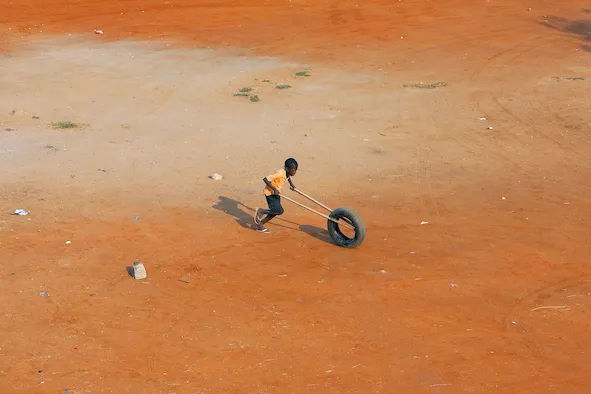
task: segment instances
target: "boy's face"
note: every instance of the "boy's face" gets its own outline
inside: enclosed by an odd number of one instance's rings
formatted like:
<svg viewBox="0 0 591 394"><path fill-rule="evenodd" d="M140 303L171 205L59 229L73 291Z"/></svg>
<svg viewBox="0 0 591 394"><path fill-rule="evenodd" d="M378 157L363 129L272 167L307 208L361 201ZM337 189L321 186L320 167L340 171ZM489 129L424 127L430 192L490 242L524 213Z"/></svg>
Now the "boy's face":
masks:
<svg viewBox="0 0 591 394"><path fill-rule="evenodd" d="M295 176L297 172L297 167L288 167L287 166L286 171L290 177Z"/></svg>

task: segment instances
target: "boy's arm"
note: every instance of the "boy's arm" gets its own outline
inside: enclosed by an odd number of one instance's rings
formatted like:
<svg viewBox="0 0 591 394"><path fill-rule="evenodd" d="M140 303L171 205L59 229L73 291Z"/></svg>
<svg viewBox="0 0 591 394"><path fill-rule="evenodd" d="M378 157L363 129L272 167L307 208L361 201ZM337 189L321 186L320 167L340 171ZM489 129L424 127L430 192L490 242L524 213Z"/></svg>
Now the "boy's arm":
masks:
<svg viewBox="0 0 591 394"><path fill-rule="evenodd" d="M291 190L295 190L296 188L296 187L293 183L290 176L289 178L288 176L288 181L290 185L291 189Z"/></svg>
<svg viewBox="0 0 591 394"><path fill-rule="evenodd" d="M280 194L278 190L274 187L268 179L266 176L263 180L267 187L268 187L273 190L273 191L275 195L279 195Z"/></svg>

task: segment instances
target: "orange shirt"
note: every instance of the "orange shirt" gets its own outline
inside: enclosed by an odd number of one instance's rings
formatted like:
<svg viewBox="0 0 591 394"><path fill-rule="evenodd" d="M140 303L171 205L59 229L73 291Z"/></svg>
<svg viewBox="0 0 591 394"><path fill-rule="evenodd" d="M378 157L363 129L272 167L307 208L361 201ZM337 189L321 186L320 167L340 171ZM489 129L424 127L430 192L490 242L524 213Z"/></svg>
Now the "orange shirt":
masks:
<svg viewBox="0 0 591 394"><path fill-rule="evenodd" d="M287 174L284 168L274 174L267 176L266 178L280 193L283 186L287 180ZM266 186L263 193L267 196L270 196L274 194L273 190L267 186Z"/></svg>

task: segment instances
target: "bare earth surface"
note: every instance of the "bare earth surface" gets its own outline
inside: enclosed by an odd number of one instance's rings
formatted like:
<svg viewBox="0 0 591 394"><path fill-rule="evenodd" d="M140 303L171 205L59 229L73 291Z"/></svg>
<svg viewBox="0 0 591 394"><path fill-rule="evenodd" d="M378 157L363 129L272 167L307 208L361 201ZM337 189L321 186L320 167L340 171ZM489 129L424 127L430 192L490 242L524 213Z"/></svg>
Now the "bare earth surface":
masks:
<svg viewBox="0 0 591 394"><path fill-rule="evenodd" d="M591 11L580 1L327 1L246 2L242 1L11 1L1 0L0 25L0 245L0 393L10 393L342 393L587 393L591 384L591 343L588 339L591 309L590 233L591 211ZM264 205L261 180L293 155L300 163L295 185L332 207L351 206L361 212L369 229L364 245L349 251L331 244L324 220L285 202L286 216L270 225L271 235L251 230L253 208ZM147 266L148 280L134 281L126 270L137 258ZM76 122L80 127L63 131L50 126L61 119ZM261 102L233 95L247 87ZM17 207L30 210L30 216L10 216ZM215 171L225 176L220 182L207 178Z"/></svg>

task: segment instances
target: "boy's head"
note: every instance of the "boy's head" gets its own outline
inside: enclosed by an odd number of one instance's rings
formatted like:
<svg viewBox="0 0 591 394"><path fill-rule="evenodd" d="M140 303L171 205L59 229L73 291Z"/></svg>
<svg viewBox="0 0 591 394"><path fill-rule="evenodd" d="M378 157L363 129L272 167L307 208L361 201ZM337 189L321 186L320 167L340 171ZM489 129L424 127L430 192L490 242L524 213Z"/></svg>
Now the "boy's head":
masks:
<svg viewBox="0 0 591 394"><path fill-rule="evenodd" d="M290 158L285 161L285 170L289 176L294 176L296 173L298 168L298 164L296 160L292 158Z"/></svg>

